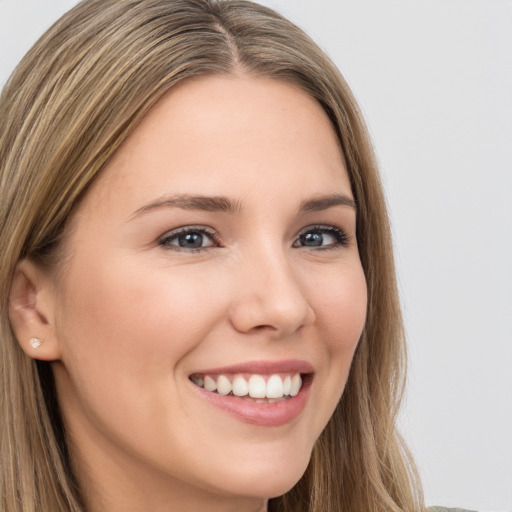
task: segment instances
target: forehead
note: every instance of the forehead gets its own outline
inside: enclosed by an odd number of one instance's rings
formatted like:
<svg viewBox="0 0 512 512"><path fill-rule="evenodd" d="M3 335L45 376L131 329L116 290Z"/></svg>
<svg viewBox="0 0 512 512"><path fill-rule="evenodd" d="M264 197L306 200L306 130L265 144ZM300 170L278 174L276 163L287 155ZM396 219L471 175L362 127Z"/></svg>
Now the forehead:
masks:
<svg viewBox="0 0 512 512"><path fill-rule="evenodd" d="M114 155L92 187L91 195L99 199L129 191L141 203L159 193L226 195L241 199L263 180L270 190L293 191L302 196L331 193L336 188L350 196L350 186L341 147L331 122L316 100L294 85L264 77L246 76L236 77L211 76L185 81L177 85L159 101ZM313 182L317 190L310 190Z"/></svg>

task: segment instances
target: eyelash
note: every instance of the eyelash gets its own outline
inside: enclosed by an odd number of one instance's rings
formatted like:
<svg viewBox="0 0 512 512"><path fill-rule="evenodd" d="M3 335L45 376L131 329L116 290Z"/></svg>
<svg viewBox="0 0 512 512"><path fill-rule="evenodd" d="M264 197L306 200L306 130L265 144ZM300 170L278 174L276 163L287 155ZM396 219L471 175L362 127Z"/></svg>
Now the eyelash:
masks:
<svg viewBox="0 0 512 512"><path fill-rule="evenodd" d="M186 226L188 227L179 228L164 235L157 243L167 249L180 252L197 253L211 248L222 247L221 241L218 233L204 226ZM213 244L210 246L195 248L185 248L168 242L181 236L189 234L197 234L195 233L203 235L212 240Z"/></svg>
<svg viewBox="0 0 512 512"><path fill-rule="evenodd" d="M303 230L298 234L297 239L298 241L304 235L309 233L322 234L326 234L330 235L335 239L335 243L328 245L324 246L308 247L313 250L332 250L344 248L349 245L350 239L348 235L341 229L333 226L323 225L315 225L313 226L309 226ZM295 246L294 242L294 247L303 247L308 248L307 246Z"/></svg>
<svg viewBox="0 0 512 512"><path fill-rule="evenodd" d="M188 226L180 228L166 234L158 241L158 245L170 250L189 253L198 253L213 248L223 247L218 233L204 226ZM313 225L306 228L301 231L294 242L293 247L304 248L311 250L332 250L344 248L349 245L350 239L342 229L333 226L319 225ZM207 237L214 243L205 247L191 248L186 248L170 243L170 241L187 234L199 234ZM327 234L331 236L335 239L334 243L323 246L309 246L295 245L298 240L303 236L310 233L319 234Z"/></svg>

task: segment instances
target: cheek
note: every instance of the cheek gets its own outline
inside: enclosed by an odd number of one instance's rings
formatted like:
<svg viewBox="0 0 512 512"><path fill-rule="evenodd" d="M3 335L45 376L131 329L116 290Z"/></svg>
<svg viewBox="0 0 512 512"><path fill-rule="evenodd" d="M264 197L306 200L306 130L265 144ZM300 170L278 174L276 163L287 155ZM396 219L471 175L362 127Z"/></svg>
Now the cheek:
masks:
<svg viewBox="0 0 512 512"><path fill-rule="evenodd" d="M63 349L62 363L65 370L62 389L69 388L62 397L68 405L70 413L77 419L85 412L90 417L117 426L115 415L127 415L126 411L139 410L140 416L133 419L132 424L143 423L142 418L152 418L161 411L162 403L177 406L176 380L172 377L182 372L181 361L201 343L221 315L215 301L205 293L212 287L197 286L205 281L177 268L152 269L140 264L94 265L89 259L85 273L80 265L76 265L63 295L58 333ZM75 407L80 407L83 412L77 412Z"/></svg>
<svg viewBox="0 0 512 512"><path fill-rule="evenodd" d="M206 282L199 269L185 272L178 267L149 267L138 261L118 259L117 264L109 264L106 258L97 263L91 259L81 261L75 260L61 294L57 335L63 348L62 364L56 367L56 377L62 409L75 432L88 424L91 431L111 432L115 439L124 439L128 446L141 446L141 438L146 439L145 450L158 455L160 441L168 436L180 436L180 425L187 422L187 414L180 400L180 385L183 375L182 360L199 345L222 315L221 308L211 297L215 289L214 282ZM181 410L179 423L172 413ZM148 432L161 432L149 439ZM154 419L158 417L160 421L157 426Z"/></svg>
<svg viewBox="0 0 512 512"><path fill-rule="evenodd" d="M367 288L363 270L359 264L349 268L342 272L333 273L325 282L323 293L318 292L315 296L315 311L318 328L319 343L323 344L324 350L322 359L319 365L318 375L322 377L314 381L314 386L318 388L319 404L319 410L326 411L326 416L319 420L320 427L323 428L332 414L343 393L346 382L350 371L351 363L366 321L367 301Z"/></svg>
<svg viewBox="0 0 512 512"><path fill-rule="evenodd" d="M338 354L351 353L355 350L365 324L367 307L367 288L364 273L360 265L355 265L341 272L328 276L325 282L325 286L315 294L315 312L318 324L321 328L331 356Z"/></svg>
<svg viewBox="0 0 512 512"><path fill-rule="evenodd" d="M119 361L133 359L134 354L146 358L153 356L158 360L164 351L171 360L190 348L208 328L215 315L214 303L204 293L209 287L200 286L201 280L178 269L149 269L137 264L111 266L102 264L92 270L89 262L87 274L77 268L73 278L68 280L70 285L62 305L63 309L62 319L66 324L67 337L66 341L70 346L86 343L89 351L108 354L118 352Z"/></svg>

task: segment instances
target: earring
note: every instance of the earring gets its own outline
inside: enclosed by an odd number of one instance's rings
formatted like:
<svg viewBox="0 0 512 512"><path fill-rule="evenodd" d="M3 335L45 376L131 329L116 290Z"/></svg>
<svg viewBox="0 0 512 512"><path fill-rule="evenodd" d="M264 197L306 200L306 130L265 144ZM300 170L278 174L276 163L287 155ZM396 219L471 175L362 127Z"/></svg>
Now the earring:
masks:
<svg viewBox="0 0 512 512"><path fill-rule="evenodd" d="M30 339L30 343L34 349L37 349L43 342L43 340L38 338L33 337L33 338Z"/></svg>

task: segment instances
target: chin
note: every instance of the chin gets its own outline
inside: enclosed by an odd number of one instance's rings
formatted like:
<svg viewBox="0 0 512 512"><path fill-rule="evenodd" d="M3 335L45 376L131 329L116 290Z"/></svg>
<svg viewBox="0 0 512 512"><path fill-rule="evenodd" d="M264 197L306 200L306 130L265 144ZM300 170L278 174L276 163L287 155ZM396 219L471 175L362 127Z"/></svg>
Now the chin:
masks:
<svg viewBox="0 0 512 512"><path fill-rule="evenodd" d="M223 486L228 494L247 496L248 489L252 497L268 499L283 495L296 485L306 470L310 460L310 452L301 454L295 453L290 457L268 457L245 463L235 463L231 466L230 477L223 472Z"/></svg>

